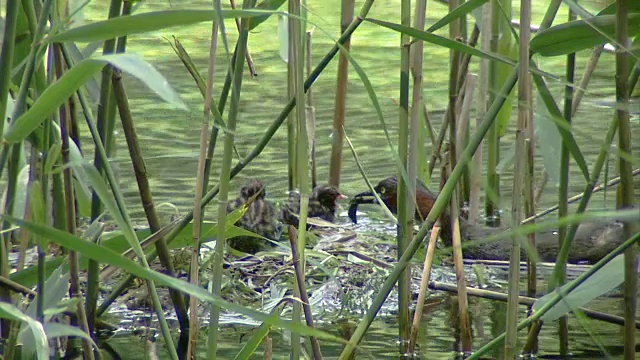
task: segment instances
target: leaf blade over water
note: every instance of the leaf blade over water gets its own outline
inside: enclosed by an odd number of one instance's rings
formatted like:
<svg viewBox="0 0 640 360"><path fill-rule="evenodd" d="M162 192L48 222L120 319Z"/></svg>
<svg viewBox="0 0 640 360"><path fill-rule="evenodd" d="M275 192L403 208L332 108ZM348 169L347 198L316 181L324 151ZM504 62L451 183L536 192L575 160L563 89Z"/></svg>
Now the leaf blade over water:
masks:
<svg viewBox="0 0 640 360"><path fill-rule="evenodd" d="M15 120L4 132L5 141L15 143L23 140L61 105L108 63L136 77L167 102L182 109L186 109L186 105L182 101L179 96L170 86L165 78L147 62L137 55L129 54L112 54L86 59L74 65L61 77L47 88L28 110Z"/></svg>
<svg viewBox="0 0 640 360"><path fill-rule="evenodd" d="M568 313L573 309L584 305L596 298L611 291L621 284L624 280L624 255L619 255L586 280L542 316L540 320L547 321L553 321ZM568 284L565 285L551 293L547 294L535 302L533 306L533 311L537 311L552 299L560 291L564 291Z"/></svg>

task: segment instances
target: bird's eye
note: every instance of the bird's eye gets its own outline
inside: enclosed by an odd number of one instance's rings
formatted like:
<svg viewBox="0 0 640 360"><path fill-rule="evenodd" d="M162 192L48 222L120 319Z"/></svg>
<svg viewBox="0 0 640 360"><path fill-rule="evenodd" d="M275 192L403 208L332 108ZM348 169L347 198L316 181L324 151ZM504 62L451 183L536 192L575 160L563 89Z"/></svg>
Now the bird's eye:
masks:
<svg viewBox="0 0 640 360"><path fill-rule="evenodd" d="M386 189L385 187L381 187L379 192L381 193L379 194L384 194L386 190Z"/></svg>

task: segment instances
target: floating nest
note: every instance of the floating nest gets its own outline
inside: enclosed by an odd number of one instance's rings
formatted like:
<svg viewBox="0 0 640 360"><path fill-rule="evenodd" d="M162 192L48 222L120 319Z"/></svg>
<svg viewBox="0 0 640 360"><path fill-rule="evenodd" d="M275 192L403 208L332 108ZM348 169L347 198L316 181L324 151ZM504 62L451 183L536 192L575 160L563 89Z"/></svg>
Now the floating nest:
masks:
<svg viewBox="0 0 640 360"><path fill-rule="evenodd" d="M395 244L396 227L384 222L366 221L361 224L314 229L308 233L308 238L313 247L305 249L306 268L305 272L306 288L310 296L311 307L320 321L344 314L360 315L366 311L397 260L397 248ZM222 297L228 301L267 312L284 298L294 299L294 271L290 248L280 243L271 250L241 257L227 254L225 258ZM600 252L620 242L618 235L621 228L617 222L599 226L586 226L578 231L571 259L581 259L585 253L595 260L600 257ZM470 286L499 289L506 283L507 269L498 262L471 261L465 264L466 283ZM508 258L511 238L506 238L500 241L488 242L480 241L463 249L466 258L503 260ZM130 310L150 309L146 291L134 287L122 298ZM557 235L552 231L539 233L544 248L538 250L543 260L554 256L557 251ZM450 263L444 266L433 265L430 281L456 283L456 276ZM204 246L200 271L201 283L206 287L211 279L212 269L211 252ZM412 291L417 296L421 274L423 254L414 257ZM480 227L466 228L467 236L478 236L482 239L505 230ZM382 314L393 314L397 308L397 297L394 289L381 310ZM170 312L173 308L167 290L160 288L164 308ZM179 276L186 278L188 267L176 266L182 270ZM190 251L184 249L183 262L188 263ZM436 262L449 258L450 251L445 251ZM237 315L230 315L226 322L239 322ZM209 311L203 305L200 311L203 316ZM577 275L585 269L576 269Z"/></svg>

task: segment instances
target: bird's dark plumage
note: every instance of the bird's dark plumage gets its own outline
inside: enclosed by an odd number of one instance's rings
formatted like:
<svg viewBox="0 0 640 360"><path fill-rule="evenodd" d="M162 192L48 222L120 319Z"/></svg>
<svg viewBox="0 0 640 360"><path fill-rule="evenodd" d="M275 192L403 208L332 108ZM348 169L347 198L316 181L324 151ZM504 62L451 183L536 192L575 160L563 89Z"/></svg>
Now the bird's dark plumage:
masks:
<svg viewBox="0 0 640 360"><path fill-rule="evenodd" d="M431 210L438 196L428 189L424 183L417 179L416 186L416 204L415 219L422 222L427 216ZM379 195L381 199L391 212L397 215L397 193L398 181L396 176L391 176L380 181L374 188L375 192ZM357 209L360 204L373 204L378 202L371 191L367 191L358 194L351 200L348 214L353 222L357 224ZM445 215L441 217L445 223L441 226L441 236L447 243L451 238L451 227L449 217Z"/></svg>
<svg viewBox="0 0 640 360"><path fill-rule="evenodd" d="M417 180L416 187L416 209L415 216L416 220L421 221L426 218L432 207L437 197L437 195L432 192L419 180ZM381 199L385 204L393 213L397 213L397 192L398 182L396 176L391 176L379 182L374 188L375 192L379 195ZM370 204L377 203L376 199L372 192L368 191L356 195L350 202L349 215L353 222L357 224L357 219L356 215L357 207L361 204Z"/></svg>
<svg viewBox="0 0 640 360"><path fill-rule="evenodd" d="M568 260L572 263L584 261L593 263L599 260L622 242L626 238L622 235L623 229L621 224L607 221L585 222L579 226L568 255ZM508 260L511 255L512 243L506 239L502 241L480 242L466 245L463 251L464 258L477 259ZM536 246L539 259L543 261L556 261L559 249L555 229L545 229L536 232ZM464 218L459 217L460 232L462 241L485 239L510 230L505 228L495 228L478 225L468 225ZM384 203L393 213L397 213L397 177L390 177L380 181L374 189ZM420 220L428 215L434 205L437 195L428 190L424 184L418 182L417 187L416 202L421 212L416 212L416 219ZM356 214L359 204L372 204L377 202L372 192L368 191L354 196L349 206L349 216L355 224L357 220ZM441 237L444 241L445 246L452 246L452 230L450 213L445 213L441 218ZM524 261L528 247L523 247L521 254Z"/></svg>
<svg viewBox="0 0 640 360"><path fill-rule="evenodd" d="M327 185L316 186L309 199L308 217L314 217L319 218L332 223L335 219L335 213L337 209L337 200L345 197L336 187ZM300 194L297 192L290 192L288 201L283 204L280 214L280 217L283 223L298 226L298 215L300 211Z"/></svg>
<svg viewBox="0 0 640 360"><path fill-rule="evenodd" d="M227 214L247 203L247 209L243 217L237 221L236 226L240 227L272 240L278 240L281 234L282 226L277 219L275 208L265 198L265 188L261 181L253 179L249 181L240 191L240 196L233 201L227 204ZM255 253L269 248L271 244L263 239L255 237L245 236L238 236L233 238L229 239L230 246L238 250L249 253Z"/></svg>

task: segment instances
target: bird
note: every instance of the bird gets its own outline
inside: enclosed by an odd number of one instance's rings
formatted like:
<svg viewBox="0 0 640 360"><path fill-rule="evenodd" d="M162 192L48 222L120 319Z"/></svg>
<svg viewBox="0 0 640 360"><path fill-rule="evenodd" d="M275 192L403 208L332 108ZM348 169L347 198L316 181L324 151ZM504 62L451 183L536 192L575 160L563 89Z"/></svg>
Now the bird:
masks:
<svg viewBox="0 0 640 360"><path fill-rule="evenodd" d="M255 179L251 179L241 188L239 196L234 200L227 204L227 214L238 208L246 204L247 209L242 218L237 221L236 226L255 233L265 238L273 240L278 240L282 232L282 225L277 219L275 207L265 199L266 193L264 184L259 180ZM260 251L270 248L272 244L260 238L245 235L233 237L229 239L229 245L235 249L247 253L254 254Z"/></svg>
<svg viewBox="0 0 640 360"><path fill-rule="evenodd" d="M318 218L330 222L335 222L335 215L337 208L337 200L347 198L335 186L327 185L322 185L315 187L309 199L308 213L308 217ZM289 198L282 206L280 214L280 218L283 223L298 227L298 215L300 211L300 194L295 191L289 193Z"/></svg>
<svg viewBox="0 0 640 360"><path fill-rule="evenodd" d="M568 257L569 262L574 263L585 262L594 263L614 249L625 240L622 223L602 220L595 222L587 222L580 224L574 238ZM459 217L459 222L462 242L472 241L463 248L463 257L473 259L509 260L512 244L510 236L505 236L499 241L473 243L473 240L484 239L512 230L508 227L493 228L477 224L473 225L467 223L463 217ZM536 251L540 260L545 261L555 261L559 250L556 228L536 230ZM384 203L393 213L397 213L397 179L394 175L379 182L374 189ZM429 190L422 182L417 181L416 201L417 207L415 217L419 221L427 217L438 196ZM353 222L357 223L356 211L360 204L372 204L377 202L371 190L355 195L351 201L348 213ZM442 216L441 237L444 241L444 245L448 247L452 245L451 217L446 213ZM529 248L523 246L521 252L522 259L526 259L526 254Z"/></svg>
<svg viewBox="0 0 640 360"><path fill-rule="evenodd" d="M424 183L417 179L416 184L416 202L415 219L418 221L423 221L429 213L435 202L437 195L428 189ZM379 196L386 206L395 214L397 213L397 193L398 181L396 176L390 176L380 181L373 189ZM357 209L360 204L373 204L378 203L372 191L365 191L354 196L350 203L348 214L353 222L357 224Z"/></svg>
<svg viewBox="0 0 640 360"><path fill-rule="evenodd" d="M431 210L436 200L438 195L427 188L425 184L416 178L416 199L415 220L419 222L424 221ZM397 214L397 195L398 181L396 176L389 176L378 183L374 188L375 191L383 202L392 213ZM357 210L359 205L364 204L374 204L378 202L372 191L365 191L354 196L350 203L348 214L353 223L357 223ZM444 223L441 227L441 236L447 244L451 242L451 227L449 217L445 214L442 218Z"/></svg>

